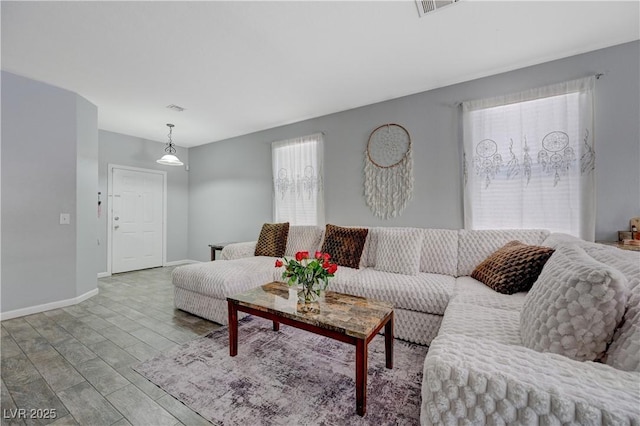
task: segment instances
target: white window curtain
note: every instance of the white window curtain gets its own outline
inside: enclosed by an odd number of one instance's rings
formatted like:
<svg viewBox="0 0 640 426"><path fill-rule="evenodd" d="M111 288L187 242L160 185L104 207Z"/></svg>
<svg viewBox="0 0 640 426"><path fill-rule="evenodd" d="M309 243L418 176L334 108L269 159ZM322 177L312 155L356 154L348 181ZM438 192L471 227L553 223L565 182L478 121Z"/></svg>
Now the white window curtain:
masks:
<svg viewBox="0 0 640 426"><path fill-rule="evenodd" d="M311 135L272 143L272 163L274 190L274 222L288 222L292 225L324 225L325 218L324 213L323 166L324 141L322 132Z"/></svg>
<svg viewBox="0 0 640 426"><path fill-rule="evenodd" d="M568 233L590 241L595 238L595 190L594 173L595 161L593 119L593 90L595 78L590 77L505 96L462 103L464 190L464 212L465 228L472 229L543 228L551 231Z"/></svg>

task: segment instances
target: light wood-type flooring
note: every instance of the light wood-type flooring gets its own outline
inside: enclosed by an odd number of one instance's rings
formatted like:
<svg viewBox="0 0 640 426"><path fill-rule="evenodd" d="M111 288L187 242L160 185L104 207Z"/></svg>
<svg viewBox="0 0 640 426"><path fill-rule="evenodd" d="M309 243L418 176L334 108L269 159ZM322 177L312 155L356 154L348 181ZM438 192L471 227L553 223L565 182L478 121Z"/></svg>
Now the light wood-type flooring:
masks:
<svg viewBox="0 0 640 426"><path fill-rule="evenodd" d="M175 309L173 305L172 266L119 274L98 280L99 294L77 305L1 322L1 397L2 425L40 424L104 426L113 425L209 425L210 423L132 370L131 366L216 329L219 325ZM56 418L24 418L33 415L39 417L51 417L54 410Z"/></svg>

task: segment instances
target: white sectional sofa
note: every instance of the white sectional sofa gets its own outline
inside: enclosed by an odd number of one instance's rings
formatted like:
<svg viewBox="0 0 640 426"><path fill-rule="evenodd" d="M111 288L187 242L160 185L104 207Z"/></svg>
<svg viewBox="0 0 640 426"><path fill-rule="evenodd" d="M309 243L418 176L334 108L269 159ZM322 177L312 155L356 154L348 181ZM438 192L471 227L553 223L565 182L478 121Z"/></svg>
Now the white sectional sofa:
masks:
<svg viewBox="0 0 640 426"><path fill-rule="evenodd" d="M456 278L470 274L475 266L494 251L509 241L516 240L529 244L540 244L550 233L540 230L473 231L412 228L370 228L361 258L359 269L340 267L329 283L330 290L388 301L395 304L395 334L398 338L427 346L437 334L446 308L456 289ZM274 268L274 258L254 256L255 242L228 244L221 253L221 261L187 265L174 269L173 281L175 290L175 307L222 324L227 324L227 306L226 297L280 278L283 270ZM422 234L422 239L418 274L407 275L376 270L377 254L394 249L403 251L403 247L390 248L379 246L378 241L381 233L390 231L398 232L412 231ZM323 228L290 226L285 256L292 257L298 250L313 252L322 248Z"/></svg>
<svg viewBox="0 0 640 426"><path fill-rule="evenodd" d="M395 305L395 336L401 339L430 346L424 365L421 424L640 424L640 373L632 351L640 350L640 329L640 312L633 318L625 317L627 329L635 324L630 336L617 350L618 354L610 364L574 360L565 356L532 350L522 342L520 314L527 301L527 292L508 295L500 294L469 276L478 264L509 241L553 247L579 245L598 261L611 265L622 272L629 294L634 287L640 299L640 254L586 242L571 237L542 230L499 230L477 231L410 228L370 228L358 269L340 267L328 285L331 290L389 301ZM254 257L255 241L228 245L222 252L222 260L179 267L174 270L175 302L176 307L222 324L228 323L226 297L280 278L282 270L274 267L274 257ZM394 273L375 269L381 257L394 252L412 256L416 244L387 244L389 233L408 233L420 239L419 266L414 274ZM291 257L298 251L314 252L322 247L323 229L315 227L290 227L285 255Z"/></svg>

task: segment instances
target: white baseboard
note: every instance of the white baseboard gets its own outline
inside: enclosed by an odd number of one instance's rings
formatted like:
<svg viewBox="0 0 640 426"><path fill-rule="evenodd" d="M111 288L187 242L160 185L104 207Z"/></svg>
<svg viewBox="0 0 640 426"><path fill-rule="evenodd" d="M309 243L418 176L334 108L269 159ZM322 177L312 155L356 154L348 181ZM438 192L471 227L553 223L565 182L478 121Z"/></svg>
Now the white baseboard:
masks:
<svg viewBox="0 0 640 426"><path fill-rule="evenodd" d="M15 310L6 312L0 313L0 320L7 320L15 318L47 311L77 304L88 299L93 296L97 295L99 292L98 287L78 297L44 304Z"/></svg>
<svg viewBox="0 0 640 426"><path fill-rule="evenodd" d="M200 261L187 259L185 259L183 260L173 261L169 262L165 262L164 266L175 266L185 264L196 263L200 263Z"/></svg>
<svg viewBox="0 0 640 426"><path fill-rule="evenodd" d="M168 262L165 262L163 266L176 266L184 264L196 263L200 263L200 261L187 259L182 260ZM113 275L109 272L101 272L97 274L97 278L103 278L112 276Z"/></svg>

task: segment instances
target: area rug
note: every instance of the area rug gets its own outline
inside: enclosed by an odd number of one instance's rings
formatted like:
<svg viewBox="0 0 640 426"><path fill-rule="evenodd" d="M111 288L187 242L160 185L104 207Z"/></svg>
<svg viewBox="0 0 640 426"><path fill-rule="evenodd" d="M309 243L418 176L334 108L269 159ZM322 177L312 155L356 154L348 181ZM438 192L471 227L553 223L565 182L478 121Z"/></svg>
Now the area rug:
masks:
<svg viewBox="0 0 640 426"><path fill-rule="evenodd" d="M398 340L394 343L394 369L385 369L384 336L376 336L369 344L367 402L367 412L363 418L355 413L355 347L347 344L284 325L277 332L272 330L272 323L260 318L248 317L240 321L238 356L229 357L228 328L222 327L205 336L137 365L134 369L178 400L214 424L221 425L413 425L419 424L420 398L423 364L428 348Z"/></svg>

